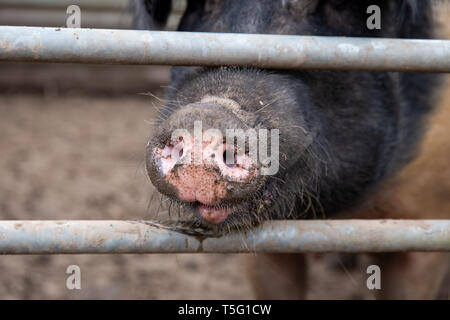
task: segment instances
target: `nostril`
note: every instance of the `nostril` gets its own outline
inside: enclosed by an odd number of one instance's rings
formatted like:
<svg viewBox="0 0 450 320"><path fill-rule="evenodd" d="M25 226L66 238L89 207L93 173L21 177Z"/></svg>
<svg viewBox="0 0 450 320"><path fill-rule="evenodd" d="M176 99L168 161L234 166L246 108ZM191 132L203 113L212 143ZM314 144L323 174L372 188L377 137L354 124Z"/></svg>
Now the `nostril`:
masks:
<svg viewBox="0 0 450 320"><path fill-rule="evenodd" d="M179 151L179 157L181 158L182 157L184 153L184 149L182 147Z"/></svg>
<svg viewBox="0 0 450 320"><path fill-rule="evenodd" d="M233 168L236 166L236 155L234 152L232 156L230 154L230 159L227 159L227 155L230 153L228 151L224 151L223 156L223 160L224 164L228 167Z"/></svg>

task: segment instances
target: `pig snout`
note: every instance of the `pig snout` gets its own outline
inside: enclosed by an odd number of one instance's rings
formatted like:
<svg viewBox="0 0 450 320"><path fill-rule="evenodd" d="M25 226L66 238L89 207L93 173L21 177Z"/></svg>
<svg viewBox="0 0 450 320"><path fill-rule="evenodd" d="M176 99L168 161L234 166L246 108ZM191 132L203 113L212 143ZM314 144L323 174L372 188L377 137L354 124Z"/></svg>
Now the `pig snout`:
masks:
<svg viewBox="0 0 450 320"><path fill-rule="evenodd" d="M227 129L246 129L246 125L236 116L224 107L212 104L192 104L181 108L164 121L157 136L149 143L147 153L147 166L149 175L153 183L159 191L170 197L193 205L202 219L209 223L218 224L222 222L233 212L232 208L233 204L249 197L256 192L262 178L258 174L258 166L255 160L245 153L245 148L240 151L234 143L227 143L225 133Z"/></svg>

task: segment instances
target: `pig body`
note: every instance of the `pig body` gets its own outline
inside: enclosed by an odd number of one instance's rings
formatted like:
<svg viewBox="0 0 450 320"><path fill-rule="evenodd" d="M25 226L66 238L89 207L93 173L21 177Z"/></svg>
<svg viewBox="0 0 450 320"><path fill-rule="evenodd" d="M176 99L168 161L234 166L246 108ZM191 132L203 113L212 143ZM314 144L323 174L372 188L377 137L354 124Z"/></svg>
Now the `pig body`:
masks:
<svg viewBox="0 0 450 320"><path fill-rule="evenodd" d="M429 74L311 70L268 70L228 67L213 68L193 67L173 67L164 114L157 132L147 146L147 166L150 178L159 191L181 207L193 226L200 226L221 232L249 228L266 219L338 217L359 207L378 190L379 186L397 173L414 158L426 117L434 109L433 91L438 85L438 76ZM179 31L371 37L398 38L432 38L433 30L429 1L413 1L279 0L241 1L189 0L179 27ZM302 297L304 260L300 255L259 255L266 267L275 256L280 273L292 274L293 281L258 286L265 275L274 271L261 267L250 272L260 296L265 298ZM217 129L225 138L229 130L266 130L279 132L277 159L271 158L268 164L250 156L247 147L240 151L233 138L231 145L228 140L213 141L212 135L205 139L205 133ZM171 7L162 1L137 1L137 24L146 27L163 24ZM368 7L375 4L381 8L381 29L369 30L366 24ZM200 140L191 137L199 120L202 126ZM276 164L278 169L274 174L263 175L260 171ZM232 163L224 160L230 153L235 155ZM174 137L173 132L181 129L185 134ZM268 147L275 147L272 139ZM201 161L191 161L200 157Z"/></svg>

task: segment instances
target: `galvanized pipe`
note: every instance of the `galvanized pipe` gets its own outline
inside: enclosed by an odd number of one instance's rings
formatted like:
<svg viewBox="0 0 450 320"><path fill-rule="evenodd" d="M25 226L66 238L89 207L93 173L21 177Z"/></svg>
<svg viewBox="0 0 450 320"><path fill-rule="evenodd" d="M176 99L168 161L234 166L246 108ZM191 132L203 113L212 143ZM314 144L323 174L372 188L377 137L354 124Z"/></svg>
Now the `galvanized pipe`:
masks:
<svg viewBox="0 0 450 320"><path fill-rule="evenodd" d="M296 69L329 69L352 70L385 71L450 72L450 40L414 40L367 38L274 35L198 33L124 30L101 30L27 27L0 27L0 61L27 61L118 64L200 65L207 66L229 65L234 66L249 66L265 68Z"/></svg>
<svg viewBox="0 0 450 320"><path fill-rule="evenodd" d="M202 238L190 236L156 226L152 222L138 221L0 221L0 254L56 254L121 253L220 253L269 252L386 252L409 251L450 251L450 220L298 220L294 221L272 221L244 234L235 233L217 238Z"/></svg>
<svg viewBox="0 0 450 320"><path fill-rule="evenodd" d="M38 9L34 10L24 10L13 8L0 9L0 24L12 26L34 26L57 27L66 26L66 20L68 16L65 10L57 11L52 10L48 11ZM102 11L98 12L92 11L83 11L81 25L87 28L104 28L127 29L132 28L133 22L133 15L127 12L114 12Z"/></svg>
<svg viewBox="0 0 450 320"><path fill-rule="evenodd" d="M87 9L89 10L93 9L102 10L117 10L122 11L128 9L130 6L130 0L56 0L38 0L40 1L32 0L0 0L0 7L15 7L23 9L33 8L48 9L46 10L66 8L71 5L78 5L83 10ZM183 13L186 7L186 0L176 0L172 2L172 11L179 14Z"/></svg>
<svg viewBox="0 0 450 320"><path fill-rule="evenodd" d="M32 0L0 0L0 6L5 6L23 8L31 8L55 9L66 8L71 5L77 5L83 8L109 10L122 10L126 9L130 5L128 0L64 0L38 0L40 1Z"/></svg>

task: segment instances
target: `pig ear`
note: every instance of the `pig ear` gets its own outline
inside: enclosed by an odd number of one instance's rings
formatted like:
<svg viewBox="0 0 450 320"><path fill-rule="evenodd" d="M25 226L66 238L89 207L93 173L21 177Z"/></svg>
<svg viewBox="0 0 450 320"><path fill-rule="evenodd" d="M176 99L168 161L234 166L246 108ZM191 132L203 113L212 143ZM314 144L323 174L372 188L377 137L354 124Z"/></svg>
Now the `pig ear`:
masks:
<svg viewBox="0 0 450 320"><path fill-rule="evenodd" d="M171 11L172 5L172 0L134 0L132 3L135 13L134 24L137 29L152 30L159 29L163 29L165 26Z"/></svg>

